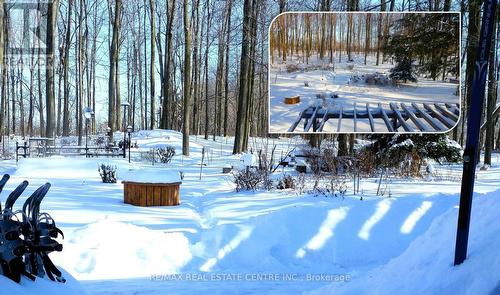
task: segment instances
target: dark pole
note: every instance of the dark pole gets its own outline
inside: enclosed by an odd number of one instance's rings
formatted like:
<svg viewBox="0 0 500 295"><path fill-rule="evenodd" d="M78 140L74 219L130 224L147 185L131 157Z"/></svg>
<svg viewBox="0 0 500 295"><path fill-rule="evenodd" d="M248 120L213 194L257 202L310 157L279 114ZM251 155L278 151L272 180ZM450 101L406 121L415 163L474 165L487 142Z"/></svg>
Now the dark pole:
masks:
<svg viewBox="0 0 500 295"><path fill-rule="evenodd" d="M497 0L485 0L484 4L478 51L474 69L474 76L472 86L472 98L467 125L467 135L466 144L464 152L464 160L459 212L457 230L455 254L454 265L459 265L466 259L473 193L476 165L479 159L478 148L480 125L484 96L489 53L491 44L492 30L494 23Z"/></svg>
<svg viewBox="0 0 500 295"><path fill-rule="evenodd" d="M122 125L123 129L123 158L126 158L126 123L126 117L127 105L125 104L123 104L124 109L123 112L123 120Z"/></svg>
<svg viewBox="0 0 500 295"><path fill-rule="evenodd" d="M85 136L86 134L85 143L85 155L87 159L88 156L88 121L89 121L86 117L85 122Z"/></svg>
<svg viewBox="0 0 500 295"><path fill-rule="evenodd" d="M131 133L129 129L128 132L128 142L129 140L128 149L128 161L130 164L131 159L130 161L131 145Z"/></svg>

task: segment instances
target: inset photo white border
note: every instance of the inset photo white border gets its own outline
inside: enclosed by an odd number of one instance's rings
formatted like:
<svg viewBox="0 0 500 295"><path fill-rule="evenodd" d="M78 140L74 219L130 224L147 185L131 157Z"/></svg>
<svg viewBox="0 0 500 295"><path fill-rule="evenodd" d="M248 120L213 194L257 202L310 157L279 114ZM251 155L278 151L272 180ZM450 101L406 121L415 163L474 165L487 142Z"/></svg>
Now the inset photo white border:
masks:
<svg viewBox="0 0 500 295"><path fill-rule="evenodd" d="M461 12L282 12L272 20L269 28L268 57L268 102L269 106L268 125L270 134L307 133L445 133L456 127L460 120L462 79L461 70ZM426 26L422 25L435 21L436 26ZM450 33L457 38L450 41ZM426 36L434 41L425 41ZM408 47L415 43L415 49ZM366 39L366 31L371 32ZM445 20L439 20L438 14Z"/></svg>

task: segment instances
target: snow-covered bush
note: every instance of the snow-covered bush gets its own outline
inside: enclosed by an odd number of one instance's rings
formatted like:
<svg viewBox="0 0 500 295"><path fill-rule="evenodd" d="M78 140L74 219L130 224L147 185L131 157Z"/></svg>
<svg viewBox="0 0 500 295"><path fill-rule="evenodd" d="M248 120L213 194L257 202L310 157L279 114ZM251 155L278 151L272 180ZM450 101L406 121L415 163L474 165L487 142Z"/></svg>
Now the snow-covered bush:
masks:
<svg viewBox="0 0 500 295"><path fill-rule="evenodd" d="M310 147L306 147L302 149L302 153L305 157L306 158L306 162L308 165L313 174L320 174L324 163L320 150L318 148Z"/></svg>
<svg viewBox="0 0 500 295"><path fill-rule="evenodd" d="M176 154L175 147L171 146L164 146L166 147L155 148L151 148L148 152L141 154L141 157L148 162L155 163L170 163L172 159L175 155Z"/></svg>
<svg viewBox="0 0 500 295"><path fill-rule="evenodd" d="M170 163L172 159L175 155L176 154L175 147L171 146L164 146L166 147L157 148L156 151L158 158L161 163Z"/></svg>
<svg viewBox="0 0 500 295"><path fill-rule="evenodd" d="M122 148L128 149L130 144L129 139L127 138L125 139L123 139L119 141L118 145L120 149L124 149Z"/></svg>
<svg viewBox="0 0 500 295"><path fill-rule="evenodd" d="M236 191L249 190L255 190L263 183L264 179L262 171L257 168L253 167L247 167L249 168L234 171L232 175L233 175L233 180L236 185Z"/></svg>
<svg viewBox="0 0 500 295"><path fill-rule="evenodd" d="M295 189L296 193L300 195L304 193L305 192L306 182L306 174L304 173L300 173L297 178L295 184Z"/></svg>
<svg viewBox="0 0 500 295"><path fill-rule="evenodd" d="M361 170L369 174L373 174L378 167L394 168L395 171L404 176L420 176L420 169L426 159L431 159L436 161L441 164L447 162L459 162L461 159L461 147L454 141L442 134L411 135L401 134L394 135L372 135L368 137L373 141L361 148L358 154Z"/></svg>
<svg viewBox="0 0 500 295"><path fill-rule="evenodd" d="M243 161L249 165L245 168L240 170L233 170L233 178L237 191L244 190L254 190L261 188L268 190L275 188L274 180L271 178L274 165L274 154L275 146L271 152L271 156L269 161L267 157L267 151L263 150L259 150L257 154L258 159L256 159L255 155L250 153L242 155Z"/></svg>
<svg viewBox="0 0 500 295"><path fill-rule="evenodd" d="M344 199L348 189L348 187L346 179L335 177L331 177L325 182L321 185L315 185L312 192L315 196L336 197L341 197Z"/></svg>
<svg viewBox="0 0 500 295"><path fill-rule="evenodd" d="M152 148L146 152L141 153L141 159L145 160L147 162L153 163L153 164L157 162L157 160L155 154L155 150L156 149Z"/></svg>
<svg viewBox="0 0 500 295"><path fill-rule="evenodd" d="M387 86L388 85L392 84L393 82L386 74L377 72L377 73L363 75L364 82L369 85Z"/></svg>
<svg viewBox="0 0 500 295"><path fill-rule="evenodd" d="M280 179L276 187L278 189L295 189L295 182L294 178L290 175L284 175L282 179Z"/></svg>
<svg viewBox="0 0 500 295"><path fill-rule="evenodd" d="M101 177L103 183L116 183L116 172L117 168L118 167L107 164L101 163L98 167L98 171Z"/></svg>
<svg viewBox="0 0 500 295"><path fill-rule="evenodd" d="M103 135L98 135L95 139L94 141L97 146L99 147L103 147L105 146L107 141L107 137Z"/></svg>
<svg viewBox="0 0 500 295"><path fill-rule="evenodd" d="M298 65L294 64L290 64L286 66L286 71L289 73L295 72L300 70L299 69Z"/></svg>

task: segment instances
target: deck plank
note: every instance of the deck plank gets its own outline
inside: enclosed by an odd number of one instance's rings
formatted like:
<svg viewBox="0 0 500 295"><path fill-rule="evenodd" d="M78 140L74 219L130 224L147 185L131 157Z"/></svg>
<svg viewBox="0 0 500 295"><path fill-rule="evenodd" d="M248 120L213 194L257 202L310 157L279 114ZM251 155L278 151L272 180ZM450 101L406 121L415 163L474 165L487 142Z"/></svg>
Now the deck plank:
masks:
<svg viewBox="0 0 500 295"><path fill-rule="evenodd" d="M378 103L378 106L385 124L389 132L395 132L395 131L387 115L381 104L382 103Z"/></svg>
<svg viewBox="0 0 500 295"><path fill-rule="evenodd" d="M392 109L404 130L408 132L414 132L413 128L406 123L404 118L403 117L396 104L391 102L390 105L391 109Z"/></svg>
<svg viewBox="0 0 500 295"><path fill-rule="evenodd" d="M455 114L446 108L436 103L433 105L446 117L451 118L454 122L458 121L459 117Z"/></svg>
<svg viewBox="0 0 500 295"><path fill-rule="evenodd" d="M369 103L366 103L366 108L369 120L370 126L372 132L375 132L375 128L373 120L373 117L370 110Z"/></svg>
<svg viewBox="0 0 500 295"><path fill-rule="evenodd" d="M403 103L400 104L402 108L413 122L420 130L420 131L427 132L431 131L429 128L420 121L410 108Z"/></svg>
<svg viewBox="0 0 500 295"><path fill-rule="evenodd" d="M316 114L321 107L322 106L317 106L314 110L310 118L309 117L309 121L308 123L304 129L305 132L308 132L312 126L316 118L315 119Z"/></svg>
<svg viewBox="0 0 500 295"><path fill-rule="evenodd" d="M455 124L456 123L452 120L444 116L429 105L428 104L424 104L424 108L432 113L433 116L447 127L450 128L452 128Z"/></svg>
<svg viewBox="0 0 500 295"><path fill-rule="evenodd" d="M357 132L357 119L356 106L356 102L354 102L353 107L353 112L354 128L354 132Z"/></svg>
<svg viewBox="0 0 500 295"><path fill-rule="evenodd" d="M433 118L425 111L420 108L416 103L412 103L412 106L421 116L423 118L437 131L445 131L447 130L446 127L441 124L438 120Z"/></svg>
<svg viewBox="0 0 500 295"><path fill-rule="evenodd" d="M343 106L344 105L340 105L340 108L338 121L337 132L340 132L342 120Z"/></svg>

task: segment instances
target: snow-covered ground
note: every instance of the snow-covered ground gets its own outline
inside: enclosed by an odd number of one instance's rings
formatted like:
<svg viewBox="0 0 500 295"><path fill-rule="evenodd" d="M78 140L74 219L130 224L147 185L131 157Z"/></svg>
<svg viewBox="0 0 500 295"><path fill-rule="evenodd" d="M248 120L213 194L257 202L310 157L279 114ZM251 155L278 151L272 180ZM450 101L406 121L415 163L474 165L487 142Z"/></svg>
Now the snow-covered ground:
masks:
<svg viewBox="0 0 500 295"><path fill-rule="evenodd" d="M435 179L393 179L389 185L391 197L375 197L378 183L376 178L362 179L360 187L363 199L349 191L345 199L298 194L290 190L235 192L230 175L220 173L226 164L239 165L240 157L231 155L232 139L217 138L215 142L191 136L191 157L175 156L171 164L151 166L145 163L128 164L124 159L94 159L72 158L24 159L16 165L14 161L1 161L0 173L11 173L12 177L1 196L2 200L22 180L29 179L30 185L17 206L38 186L49 180L53 185L42 205L42 210L50 213L66 236L63 252L51 254L52 260L80 282L68 283L77 295L80 286L90 294L238 294L297 294L310 291L331 294L341 290L348 294L363 294L377 291L381 294L392 294L395 289L401 294L444 294L447 286L466 285L465 289L454 288L453 292L459 294L477 294L474 290L490 292L500 283L498 256L495 251L499 247L495 221L500 205L500 157L495 153L493 166L488 171L478 171L475 191L481 195L476 195L473 210L469 260L457 268L451 267L460 183L453 176L460 175L461 165L435 167ZM160 174L180 170L185 174L181 187L181 205L173 207L137 207L123 203L123 186L120 182L129 169L141 168L156 169ZM170 144L178 147L182 141L179 132L155 131L134 135L140 147ZM101 161L117 165L119 182L114 184L102 184L96 168ZM55 284L45 280L41 284L26 282L21 286L14 285L0 276L0 283L22 294L34 294L34 288L52 289ZM269 145L278 144L277 154L290 148L296 139L251 139L254 150L268 141ZM200 177L201 151L205 146L209 155ZM480 270L475 279L466 279Z"/></svg>
<svg viewBox="0 0 500 295"><path fill-rule="evenodd" d="M367 85L363 81L353 82L350 79L353 74L361 75L379 73L389 74L389 69L395 66L390 63L383 63L376 67L373 55L369 57L365 66L363 57L354 57L354 69L349 69L345 59L341 62L335 61L334 65L317 61L315 54L308 65L303 64L296 61L271 65L269 74L270 84L269 98L270 102L270 132L279 133L286 133L290 127L299 117L300 112L310 106L320 105L331 110L353 110L356 102L356 110L361 112L366 111L366 103L370 103L370 111L375 112L378 108L379 102L385 110L390 110L389 103L404 103L408 105L412 103L446 103L455 104L459 103L459 98L456 94L457 84L420 77L417 83L403 83L398 86ZM323 132L337 132L338 119L329 119L323 128ZM370 127L368 119L358 119L357 126L357 132L370 132ZM354 132L353 119L342 121L341 132ZM298 69L311 67L324 69L301 71L288 73L286 67L291 64L298 64ZM290 105L283 102L285 97L290 97L300 95L300 103ZM375 130L379 132L388 132L382 120L375 120ZM303 128L299 125L294 131L303 133ZM326 99L317 98L318 94L325 95ZM417 127L408 119L408 124L414 128ZM338 98L330 98L333 93L337 94Z"/></svg>

